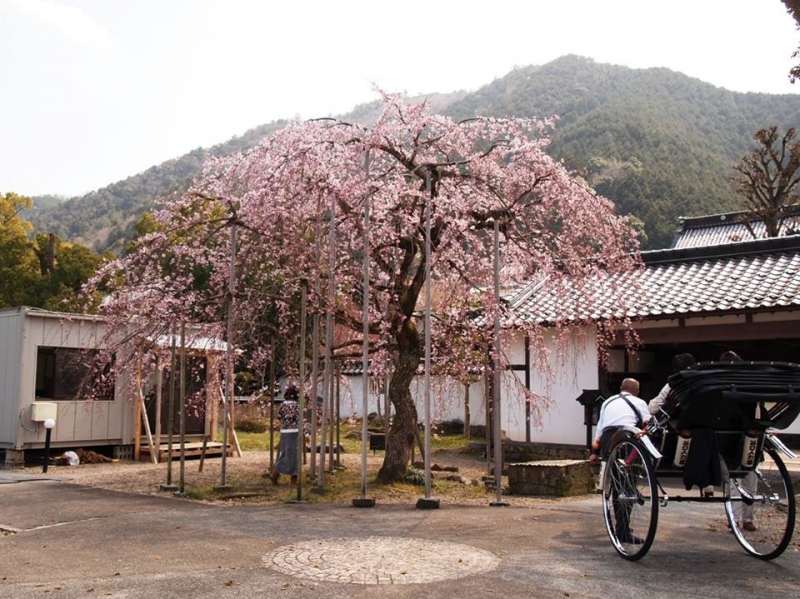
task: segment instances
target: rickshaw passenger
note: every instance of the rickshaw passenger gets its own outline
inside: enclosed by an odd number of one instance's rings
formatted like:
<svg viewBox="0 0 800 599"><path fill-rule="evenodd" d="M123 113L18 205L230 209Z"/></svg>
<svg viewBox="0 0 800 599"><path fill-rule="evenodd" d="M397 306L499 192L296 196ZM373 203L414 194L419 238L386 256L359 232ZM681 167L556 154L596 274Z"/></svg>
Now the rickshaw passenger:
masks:
<svg viewBox="0 0 800 599"><path fill-rule="evenodd" d="M648 404L649 413L655 415L659 413L662 408L669 413L676 407L676 402L667 401L671 392L671 388L668 381L661 390ZM689 353L682 353L673 357L672 364L673 374L679 372L696 364L696 361L693 355Z"/></svg>

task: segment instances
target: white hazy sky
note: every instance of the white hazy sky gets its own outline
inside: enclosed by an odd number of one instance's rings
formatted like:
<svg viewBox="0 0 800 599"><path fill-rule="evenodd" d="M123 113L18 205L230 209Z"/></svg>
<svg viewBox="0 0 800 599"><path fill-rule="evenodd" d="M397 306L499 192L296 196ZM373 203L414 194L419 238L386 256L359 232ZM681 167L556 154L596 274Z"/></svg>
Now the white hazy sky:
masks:
<svg viewBox="0 0 800 599"><path fill-rule="evenodd" d="M780 0L401 0L135 0L0 0L0 193L78 195L113 183L198 147L213 146L260 124L281 118L309 118L346 112L358 104L376 99L374 87L411 94L475 90L519 66L544 64L568 53L635 68L665 67L734 91L800 94L800 84L790 85L787 78L800 35Z"/></svg>

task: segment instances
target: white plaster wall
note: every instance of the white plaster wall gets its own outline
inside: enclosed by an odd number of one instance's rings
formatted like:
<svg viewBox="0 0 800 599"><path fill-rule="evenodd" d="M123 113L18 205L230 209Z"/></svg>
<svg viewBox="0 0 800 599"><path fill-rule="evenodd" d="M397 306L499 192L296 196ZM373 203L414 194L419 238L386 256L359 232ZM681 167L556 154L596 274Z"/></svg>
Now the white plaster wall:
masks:
<svg viewBox="0 0 800 599"><path fill-rule="evenodd" d="M544 355L538 357L532 349L531 390L547 399L539 404L540 422L531 426L531 442L557 443L581 445L585 443L586 430L583 424L584 412L583 406L574 400L586 389L596 389L598 385L598 375L597 356L594 327L588 327L580 334L571 335L566 350L558 351L552 334L546 337ZM513 378L509 372L504 377L501 410L502 427L510 439L525 441L525 407L520 387L524 385L524 371L513 371ZM524 339L521 334L516 334L507 341L511 349L505 350L517 358L525 353L519 349L524 347Z"/></svg>
<svg viewBox="0 0 800 599"><path fill-rule="evenodd" d="M464 420L464 386L457 381L440 377L431 377L431 417L433 422L440 422L450 420ZM342 378L340 389L340 414L343 419L353 416L360 417L363 412L363 378L359 376L347 376ZM424 377L418 375L411 383L410 390L418 412L419 421L424 422L425 409L424 396ZM385 414L385 401L382 390L371 384L369 392L367 413L378 413L378 401L381 407L380 413ZM470 400L472 408L471 420L473 424L482 424L483 421L476 423L475 404L482 406L481 384L472 384L470 388ZM483 408L480 407L482 417Z"/></svg>
<svg viewBox="0 0 800 599"><path fill-rule="evenodd" d="M559 353L551 335L546 342L546 354L540 358L547 362L547 367L533 355L531 373L531 389L548 399L540 405L541 416L539 426L531 426L531 441L581 445L585 443L584 409L575 399L586 389L596 389L598 385L598 371L594 327L585 330L583 335L572 335L568 348ZM524 393L524 371L508 371L503 374L501 386L501 427L511 440L526 441L526 419ZM431 382L432 416L434 421L464 419L464 387L456 381L433 377ZM341 414L343 418L353 415L358 417L362 414L363 378L349 376L341 386ZM485 425L484 384L482 380L470 385L471 425ZM510 363L523 365L525 361L524 335L511 331L504 337L504 350ZM424 419L424 380L421 376L412 381L411 392L415 400L420 421ZM370 392L367 412L377 412L377 393Z"/></svg>

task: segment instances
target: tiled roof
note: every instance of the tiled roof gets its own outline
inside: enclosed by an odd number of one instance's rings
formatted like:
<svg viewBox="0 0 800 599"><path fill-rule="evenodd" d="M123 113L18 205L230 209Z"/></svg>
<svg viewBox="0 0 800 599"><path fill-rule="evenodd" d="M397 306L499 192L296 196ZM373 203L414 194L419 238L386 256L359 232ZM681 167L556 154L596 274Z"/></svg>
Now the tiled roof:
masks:
<svg viewBox="0 0 800 599"><path fill-rule="evenodd" d="M579 281L569 282L565 288L550 290L540 281L531 285L511 300L511 319L549 323L564 319L568 321L618 318L626 315L634 319L694 316L769 309L800 308L800 235L710 247L663 250L643 253L644 268L615 275L598 275Z"/></svg>
<svg viewBox="0 0 800 599"><path fill-rule="evenodd" d="M737 243L752 240L753 237L744 221L749 223L757 239L762 239L766 237L765 228L763 221L749 217L747 212L735 212L731 213L682 219L680 228L676 233L671 247L678 249ZM783 221L780 230L780 235L788 235L800 232L800 210L794 209L794 216Z"/></svg>

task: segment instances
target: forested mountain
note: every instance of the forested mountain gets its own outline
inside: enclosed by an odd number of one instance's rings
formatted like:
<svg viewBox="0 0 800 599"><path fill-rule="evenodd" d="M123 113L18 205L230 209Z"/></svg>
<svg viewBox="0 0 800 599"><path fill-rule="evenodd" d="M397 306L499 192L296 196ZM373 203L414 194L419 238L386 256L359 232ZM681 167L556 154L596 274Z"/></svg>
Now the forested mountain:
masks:
<svg viewBox="0 0 800 599"><path fill-rule="evenodd" d="M519 68L474 92L430 96L433 110L459 119L474 116L558 116L550 152L586 178L602 194L614 200L622 213L632 213L645 222L646 247L665 247L669 242L680 217L737 209L740 204L732 185L733 165L754 148L753 133L769 125L800 128L800 95L741 94L725 90L664 68L637 70L569 55L542 66ZM207 151L197 150L126 180L39 213L34 220L37 229L93 245L98 249L117 248L127 235L136 216L150 209L155 199L185 187L187 178L197 172L207 154L221 155L250 147L286 122L267 124ZM342 119L367 123L376 117L377 102L358 106Z"/></svg>
<svg viewBox="0 0 800 599"><path fill-rule="evenodd" d="M54 207L69 199L68 197L61 195L42 195L36 197L35 205L30 209L22 210L22 217L27 218L39 211L49 209Z"/></svg>
<svg viewBox="0 0 800 599"><path fill-rule="evenodd" d="M614 200L621 212L634 214L645 222L649 247L663 247L669 243L679 217L737 209L739 201L732 185L733 165L754 148L753 134L759 129L774 124L784 130L791 126L800 128L800 95L746 94L731 92L666 69L635 70L569 55L543 66L518 69L448 107L444 112L457 119L473 116L560 116L553 135L551 153L582 173L598 192Z"/></svg>

